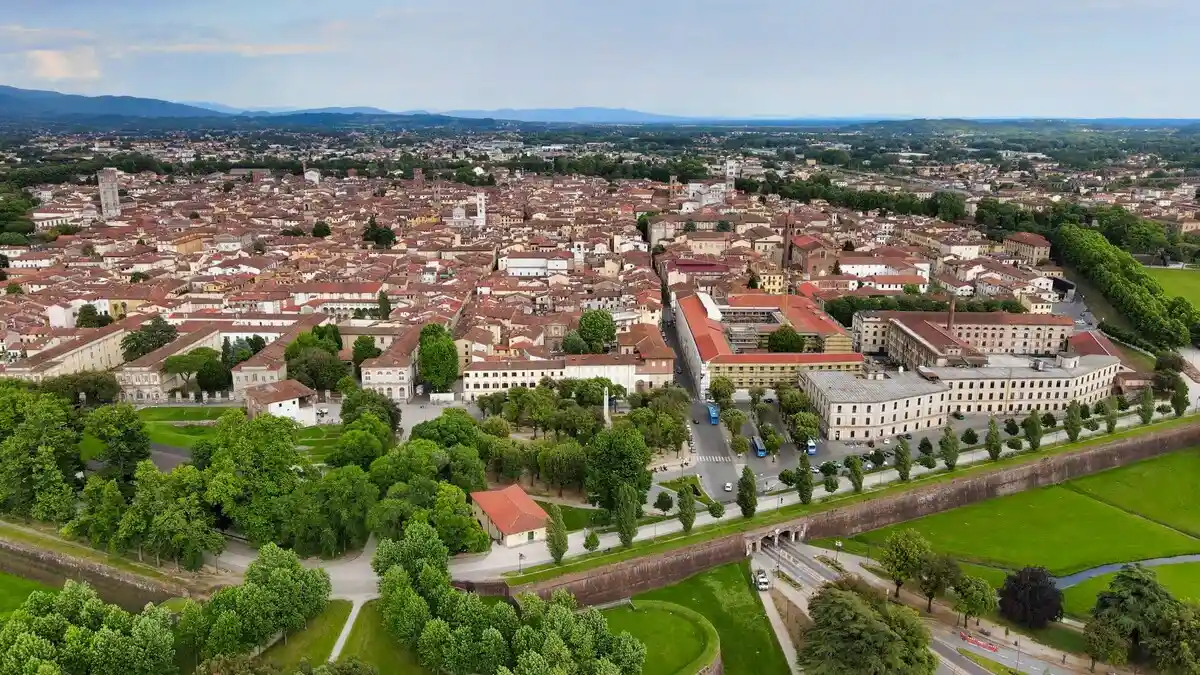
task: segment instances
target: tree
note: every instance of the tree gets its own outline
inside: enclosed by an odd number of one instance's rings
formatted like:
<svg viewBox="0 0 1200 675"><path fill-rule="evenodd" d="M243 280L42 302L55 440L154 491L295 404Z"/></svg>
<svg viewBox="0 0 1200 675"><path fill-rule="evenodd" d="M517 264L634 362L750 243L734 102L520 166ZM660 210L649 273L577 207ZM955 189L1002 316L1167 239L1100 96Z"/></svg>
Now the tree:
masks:
<svg viewBox="0 0 1200 675"><path fill-rule="evenodd" d="M592 552L598 549L600 543L598 535L595 530L589 530L585 536L584 545L585 550Z"/></svg>
<svg viewBox="0 0 1200 675"><path fill-rule="evenodd" d="M1063 424L1069 440L1072 443L1077 441L1083 425L1080 409L1080 405L1077 401L1073 401L1069 404Z"/></svg>
<svg viewBox="0 0 1200 675"><path fill-rule="evenodd" d="M87 416L85 430L100 442L101 450L98 458L105 466L104 475L117 481L117 486L128 493L137 465L141 462L150 458L150 440L141 419L130 404L113 404L96 409Z"/></svg>
<svg viewBox="0 0 1200 675"><path fill-rule="evenodd" d="M932 552L928 542L914 529L905 529L894 532L886 539L880 559L880 565L896 587L896 597L905 582L918 576L926 560Z"/></svg>
<svg viewBox="0 0 1200 675"><path fill-rule="evenodd" d="M632 485L626 483L620 485L617 491L617 498L614 512L614 523L622 545L626 547L631 547L637 531L637 512L640 501L637 489Z"/></svg>
<svg viewBox="0 0 1200 675"><path fill-rule="evenodd" d="M898 442L895 451L894 466L901 481L906 481L910 480L912 464L911 449L907 439L901 438Z"/></svg>
<svg viewBox="0 0 1200 675"><path fill-rule="evenodd" d="M635 490L635 508L644 502L651 483L651 474L646 468L651 456L642 434L631 425L619 425L596 434L586 448L586 473L584 485L590 503L612 512L616 508L618 489L627 486Z"/></svg>
<svg viewBox="0 0 1200 675"><path fill-rule="evenodd" d="M654 508L665 515L674 507L674 501L670 494L666 491L660 491L654 502Z"/></svg>
<svg viewBox="0 0 1200 675"><path fill-rule="evenodd" d="M741 430L747 420L746 415L739 408L730 407L721 411L720 415L720 419L722 423L729 432L732 438L741 435Z"/></svg>
<svg viewBox="0 0 1200 675"><path fill-rule="evenodd" d="M585 310L580 317L578 332L579 336L587 343L592 353L604 353L609 345L616 341L616 326L611 314L604 310Z"/></svg>
<svg viewBox="0 0 1200 675"><path fill-rule="evenodd" d="M134 331L127 334L122 338L121 345L124 361L133 361L162 347L176 339L178 334L176 328L167 322L160 316L155 316L151 320Z"/></svg>
<svg viewBox="0 0 1200 675"><path fill-rule="evenodd" d="M82 506L75 516L63 529L65 535L86 539L94 548L107 548L117 535L127 503L115 480L106 480L94 475L89 477L82 494Z"/></svg>
<svg viewBox="0 0 1200 675"><path fill-rule="evenodd" d="M850 455L845 459L844 463L848 471L848 477L855 493L861 493L863 488L864 477L862 459L855 455Z"/></svg>
<svg viewBox="0 0 1200 675"><path fill-rule="evenodd" d="M774 353L800 353L804 351L806 341L805 337L798 334L795 329L790 326L785 324L769 334L767 342L768 351Z"/></svg>
<svg viewBox="0 0 1200 675"><path fill-rule="evenodd" d="M1005 421L1005 432L1010 436L1015 436L1021 433L1022 426L1014 419L1010 418Z"/></svg>
<svg viewBox="0 0 1200 675"><path fill-rule="evenodd" d="M191 379L205 364L211 361L220 362L220 354L211 348L198 348L184 354L178 354L167 357L163 362L162 371L164 373L181 377L184 382L180 389L184 393L190 391Z"/></svg>
<svg viewBox="0 0 1200 675"><path fill-rule="evenodd" d="M442 619L436 618L426 624L420 635L417 645L417 654L422 666L433 672L447 672L447 658L453 642L453 637L451 629L448 623Z"/></svg>
<svg viewBox="0 0 1200 675"><path fill-rule="evenodd" d="M350 373L349 367L339 357L321 349L309 348L301 351L296 357L287 360L287 370L289 377L317 391L331 391L335 389L339 381Z"/></svg>
<svg viewBox="0 0 1200 675"><path fill-rule="evenodd" d="M804 672L816 675L839 675L845 673L860 675L933 675L937 666L937 657L929 650L930 634L914 611L906 607L888 603L864 590L860 593L837 584L826 584L810 600L808 604L812 625L803 632L803 645L798 652L798 662Z"/></svg>
<svg viewBox="0 0 1200 675"><path fill-rule="evenodd" d="M686 485L678 494L678 509L677 516L681 524L682 529L685 534L691 532L696 516L696 499L690 485Z"/></svg>
<svg viewBox="0 0 1200 675"><path fill-rule="evenodd" d="M573 330L567 333L564 337L562 344L562 350L568 354L586 354L590 352L590 348L586 341L579 335L578 331Z"/></svg>
<svg viewBox="0 0 1200 675"><path fill-rule="evenodd" d="M985 436L985 445L990 459L995 461L1000 458L1002 451L1001 437L998 425L994 417L989 419L988 430Z"/></svg>
<svg viewBox="0 0 1200 675"><path fill-rule="evenodd" d="M757 494L756 481L753 473L749 466L744 467L737 483L737 492L736 501L742 513L743 517L748 518L752 517L755 513L757 508Z"/></svg>
<svg viewBox="0 0 1200 675"><path fill-rule="evenodd" d="M1190 398L1188 388L1182 377L1177 376L1175 387L1170 398L1170 404L1177 418L1184 415L1190 403Z"/></svg>
<svg viewBox="0 0 1200 675"><path fill-rule="evenodd" d="M1153 393L1150 387L1145 387L1142 392L1139 401L1139 409L1138 413L1142 424L1149 424L1152 420L1155 410L1155 402Z"/></svg>
<svg viewBox="0 0 1200 675"><path fill-rule="evenodd" d="M1118 413L1117 406L1111 396L1103 401L1104 404L1103 413L1105 420L1106 432L1110 434L1114 432L1116 428L1118 420Z"/></svg>
<svg viewBox="0 0 1200 675"><path fill-rule="evenodd" d="M479 425L480 431L486 434L500 438L505 438L509 437L512 431L511 425L503 418L496 415L492 415L483 420Z"/></svg>
<svg viewBox="0 0 1200 675"><path fill-rule="evenodd" d="M1038 567L1027 567L1008 575L1000 591L999 609L1002 616L1021 625L1035 630L1043 628L1050 622L1059 620L1062 616L1062 593L1055 585L1053 578L1046 569Z"/></svg>
<svg viewBox="0 0 1200 675"><path fill-rule="evenodd" d="M939 448L938 455L945 465L948 470L954 470L959 456L959 441L950 425L943 428L943 434L941 439L939 439Z"/></svg>
<svg viewBox="0 0 1200 675"><path fill-rule="evenodd" d="M141 282L149 280L149 275L143 272L138 271L132 273L130 277L130 283L133 284L141 283Z"/></svg>
<svg viewBox="0 0 1200 675"><path fill-rule="evenodd" d="M318 238L324 238L330 236L331 230L327 222L323 221L319 221L314 224L311 232L312 236Z"/></svg>
<svg viewBox="0 0 1200 675"><path fill-rule="evenodd" d="M1113 578L1107 589L1098 594L1091 614L1095 619L1108 622L1119 630L1122 638L1128 642L1133 653L1138 653L1147 641L1155 636L1167 611L1176 601L1158 580L1154 571L1141 565L1125 565Z"/></svg>
<svg viewBox="0 0 1200 675"><path fill-rule="evenodd" d="M558 504L551 503L549 507L549 520L547 524L546 537L547 547L556 565L560 563L568 548L568 535L561 508Z"/></svg>
<svg viewBox="0 0 1200 675"><path fill-rule="evenodd" d="M932 603L936 597L955 585L961 575L957 562L949 556L941 554L931 553L925 557L917 577L918 585L922 593L927 598L927 612L932 613Z"/></svg>
<svg viewBox="0 0 1200 675"><path fill-rule="evenodd" d="M422 331L419 350L419 372L423 380L429 384L435 392L447 392L459 376L459 356L452 337L443 327L429 323Z"/></svg>
<svg viewBox="0 0 1200 675"><path fill-rule="evenodd" d="M953 609L963 615L963 625L966 626L970 618L988 615L996 610L998 602L995 590L986 579L967 575L960 575L953 586L955 597Z"/></svg>
<svg viewBox="0 0 1200 675"><path fill-rule="evenodd" d="M823 478L823 489L829 494L836 492L839 486L839 480L836 474L825 474Z"/></svg>
<svg viewBox="0 0 1200 675"><path fill-rule="evenodd" d="M1091 660L1089 670L1094 673L1096 663L1101 662L1116 666L1122 665L1126 662L1129 651L1129 644L1125 637L1112 621L1105 619L1091 618L1084 627L1084 636L1086 647L1086 652Z"/></svg>
<svg viewBox="0 0 1200 675"><path fill-rule="evenodd" d="M199 391L214 392L226 390L232 385L232 374L230 368L219 359L211 359L205 361L196 373L196 384Z"/></svg>
<svg viewBox="0 0 1200 675"><path fill-rule="evenodd" d="M710 516L715 519L721 519L725 514L725 508L722 503L714 501L715 502L710 503L707 510Z"/></svg>
<svg viewBox="0 0 1200 675"><path fill-rule="evenodd" d="M72 519L75 513L75 491L72 485L66 482L59 467L52 446L40 446L34 459L32 472L34 499L30 514L35 520L61 525Z"/></svg>
<svg viewBox="0 0 1200 675"><path fill-rule="evenodd" d="M799 461L798 467L794 475L799 499L802 504L807 505L811 503L814 489L813 476L811 464L807 452L801 451Z"/></svg>
<svg viewBox="0 0 1200 675"><path fill-rule="evenodd" d="M366 335L362 335L356 338L352 348L352 360L356 368L360 368L364 361L370 359L380 356L382 352L376 345L373 337Z"/></svg>
<svg viewBox="0 0 1200 675"><path fill-rule="evenodd" d="M356 465L366 470L370 468L372 462L384 453L384 442L378 436L363 428L348 428L339 438L334 448L325 460L330 466L337 467ZM359 418L355 424L369 424L371 419L383 427L382 422L372 414L367 414Z"/></svg>
<svg viewBox="0 0 1200 675"><path fill-rule="evenodd" d="M19 283L13 282L9 282L6 287L5 290L6 295L19 295L23 294L23 290Z"/></svg>
<svg viewBox="0 0 1200 675"><path fill-rule="evenodd" d="M378 318L382 320L386 320L390 317L392 310L390 299L385 290L381 290L377 297L377 306L376 313ZM424 335L424 330L422 334Z"/></svg>
<svg viewBox="0 0 1200 675"><path fill-rule="evenodd" d="M401 421L401 413L397 404L383 394L370 389L364 389L356 387L345 395L342 404L340 417L344 426L352 425L360 416L371 413L384 422L395 432L399 427Z"/></svg>
<svg viewBox="0 0 1200 675"><path fill-rule="evenodd" d="M977 433L974 429L968 427L961 435L961 439L963 443L969 446L977 444L979 440Z"/></svg>
<svg viewBox="0 0 1200 675"><path fill-rule="evenodd" d="M732 401L732 396L735 390L734 384L729 378L722 376L718 376L711 379L709 387L709 395L723 408L727 407Z"/></svg>
<svg viewBox="0 0 1200 675"><path fill-rule="evenodd" d="M1022 423L1025 439L1031 451L1037 451L1040 447L1042 436L1042 421L1034 410Z"/></svg>
<svg viewBox="0 0 1200 675"><path fill-rule="evenodd" d="M933 451L933 446L928 437L923 437L918 445L918 450L921 455L932 455Z"/></svg>
<svg viewBox="0 0 1200 675"><path fill-rule="evenodd" d="M100 314L94 305L89 303L81 306L76 317L76 327L85 328L95 328L107 326L112 323L112 317Z"/></svg>

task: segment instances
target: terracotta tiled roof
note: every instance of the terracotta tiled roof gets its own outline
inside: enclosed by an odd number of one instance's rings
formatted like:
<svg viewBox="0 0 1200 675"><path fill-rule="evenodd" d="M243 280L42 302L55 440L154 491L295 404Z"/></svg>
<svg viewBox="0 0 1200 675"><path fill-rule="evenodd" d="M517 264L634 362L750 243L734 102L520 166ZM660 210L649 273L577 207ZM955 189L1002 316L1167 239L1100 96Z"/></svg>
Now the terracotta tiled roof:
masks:
<svg viewBox="0 0 1200 675"><path fill-rule="evenodd" d="M471 493L471 498L488 517L492 524L505 536L527 532L545 527L548 516L525 492L520 486L514 484L503 489Z"/></svg>

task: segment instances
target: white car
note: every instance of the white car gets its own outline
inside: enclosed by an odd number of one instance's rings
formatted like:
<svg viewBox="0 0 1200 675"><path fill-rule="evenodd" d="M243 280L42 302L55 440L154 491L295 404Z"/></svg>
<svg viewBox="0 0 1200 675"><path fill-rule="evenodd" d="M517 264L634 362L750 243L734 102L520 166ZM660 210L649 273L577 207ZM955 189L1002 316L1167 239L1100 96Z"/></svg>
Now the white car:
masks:
<svg viewBox="0 0 1200 675"><path fill-rule="evenodd" d="M724 485L724 491L727 492L732 492L733 490L733 484L727 481Z"/></svg>
<svg viewBox="0 0 1200 675"><path fill-rule="evenodd" d="M769 577L765 570L758 570L755 576L755 583L758 591L765 591L769 589Z"/></svg>

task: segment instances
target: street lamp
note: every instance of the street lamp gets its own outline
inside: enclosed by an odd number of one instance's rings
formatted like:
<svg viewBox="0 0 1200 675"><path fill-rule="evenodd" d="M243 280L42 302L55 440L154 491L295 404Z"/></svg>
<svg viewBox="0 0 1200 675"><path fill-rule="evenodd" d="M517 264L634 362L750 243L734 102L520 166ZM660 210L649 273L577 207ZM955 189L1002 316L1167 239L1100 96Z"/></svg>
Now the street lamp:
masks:
<svg viewBox="0 0 1200 675"><path fill-rule="evenodd" d="M843 546L843 542L840 540L835 540L835 562L837 562L840 555L840 551Z"/></svg>
<svg viewBox="0 0 1200 675"><path fill-rule="evenodd" d="M522 570L523 565L522 564L526 556L522 553L518 553L518 566L519 564L518 573L520 574Z"/></svg>

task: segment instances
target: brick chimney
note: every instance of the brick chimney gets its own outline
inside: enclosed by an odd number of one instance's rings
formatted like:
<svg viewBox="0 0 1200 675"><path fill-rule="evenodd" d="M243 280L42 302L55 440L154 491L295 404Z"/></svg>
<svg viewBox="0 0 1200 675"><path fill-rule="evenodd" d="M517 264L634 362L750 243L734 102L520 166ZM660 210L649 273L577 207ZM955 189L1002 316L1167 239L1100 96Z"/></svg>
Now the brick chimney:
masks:
<svg viewBox="0 0 1200 675"><path fill-rule="evenodd" d="M956 303L956 296L952 294L949 307L947 321L947 333L953 336L954 323Z"/></svg>

